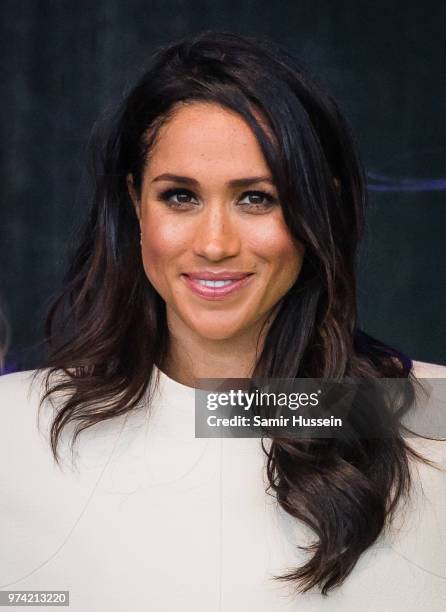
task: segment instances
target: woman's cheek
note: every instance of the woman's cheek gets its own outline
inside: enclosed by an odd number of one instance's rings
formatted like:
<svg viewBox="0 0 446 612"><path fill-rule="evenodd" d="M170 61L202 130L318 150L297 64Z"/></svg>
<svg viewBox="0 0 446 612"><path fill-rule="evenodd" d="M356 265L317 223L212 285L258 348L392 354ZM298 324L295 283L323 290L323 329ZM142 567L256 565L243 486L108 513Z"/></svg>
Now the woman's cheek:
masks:
<svg viewBox="0 0 446 612"><path fill-rule="evenodd" d="M273 219L273 220L257 226L255 229L246 227L243 233L245 237L245 247L253 254L260 259L269 262L273 267L279 269L282 273L284 265L289 269L297 268L300 271L301 263L306 248L300 243L294 240L284 223L281 219Z"/></svg>
<svg viewBox="0 0 446 612"><path fill-rule="evenodd" d="M144 270L151 283L161 292L162 288L157 286L167 284L167 280L170 268L175 267L177 259L186 247L185 235L181 232L181 228L171 223L158 223L147 223L147 229L143 229L142 234L142 254Z"/></svg>

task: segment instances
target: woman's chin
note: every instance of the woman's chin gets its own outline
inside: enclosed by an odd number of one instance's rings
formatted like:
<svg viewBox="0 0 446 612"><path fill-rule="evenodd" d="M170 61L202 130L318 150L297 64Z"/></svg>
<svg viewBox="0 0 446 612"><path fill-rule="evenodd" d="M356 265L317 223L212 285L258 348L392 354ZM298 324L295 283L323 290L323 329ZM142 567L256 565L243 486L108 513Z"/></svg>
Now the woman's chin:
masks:
<svg viewBox="0 0 446 612"><path fill-rule="evenodd" d="M194 325L195 333L204 340L215 341L221 341L234 339L243 334L243 328L236 325L226 325L216 324L204 325Z"/></svg>

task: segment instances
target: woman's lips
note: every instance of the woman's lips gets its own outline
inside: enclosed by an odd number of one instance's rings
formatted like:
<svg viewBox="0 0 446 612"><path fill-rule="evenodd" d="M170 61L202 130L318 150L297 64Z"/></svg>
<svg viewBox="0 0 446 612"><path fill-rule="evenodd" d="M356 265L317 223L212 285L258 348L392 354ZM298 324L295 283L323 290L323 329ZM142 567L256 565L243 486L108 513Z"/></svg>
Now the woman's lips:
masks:
<svg viewBox="0 0 446 612"><path fill-rule="evenodd" d="M186 274L182 274L181 276L187 286L197 295L206 299L213 300L220 300L229 295L234 293L248 284L253 276L253 274L249 274L243 278L231 280L229 283L219 287L214 287L206 286L200 283L199 279L190 277ZM205 280L212 280L210 279L202 279Z"/></svg>

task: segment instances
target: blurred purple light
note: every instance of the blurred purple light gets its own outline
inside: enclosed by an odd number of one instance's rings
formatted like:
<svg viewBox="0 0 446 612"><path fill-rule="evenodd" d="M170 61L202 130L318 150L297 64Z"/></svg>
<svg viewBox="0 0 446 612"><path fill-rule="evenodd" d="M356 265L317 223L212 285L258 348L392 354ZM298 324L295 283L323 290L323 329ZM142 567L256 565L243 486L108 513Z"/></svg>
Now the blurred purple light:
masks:
<svg viewBox="0 0 446 612"><path fill-rule="evenodd" d="M420 192L439 191L446 190L446 178L434 179L399 178L394 178L370 172L367 175L369 181L367 187L369 191L384 192Z"/></svg>

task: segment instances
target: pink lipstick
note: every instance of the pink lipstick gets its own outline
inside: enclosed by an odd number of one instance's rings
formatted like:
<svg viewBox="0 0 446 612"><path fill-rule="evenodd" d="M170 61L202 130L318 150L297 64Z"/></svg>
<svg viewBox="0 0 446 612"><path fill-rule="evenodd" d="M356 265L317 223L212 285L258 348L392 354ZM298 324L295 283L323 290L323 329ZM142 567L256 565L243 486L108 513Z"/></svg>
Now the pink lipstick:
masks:
<svg viewBox="0 0 446 612"><path fill-rule="evenodd" d="M218 273L207 271L200 271L181 275L186 285L197 295L206 299L215 300L220 300L229 295L231 295L245 286L249 283L253 275L252 273L235 272L223 271Z"/></svg>

